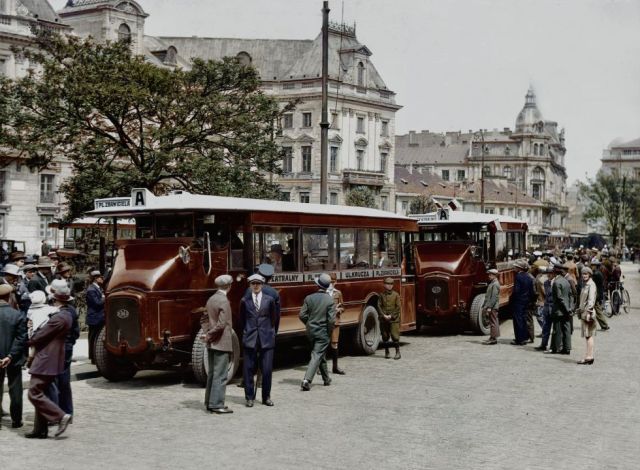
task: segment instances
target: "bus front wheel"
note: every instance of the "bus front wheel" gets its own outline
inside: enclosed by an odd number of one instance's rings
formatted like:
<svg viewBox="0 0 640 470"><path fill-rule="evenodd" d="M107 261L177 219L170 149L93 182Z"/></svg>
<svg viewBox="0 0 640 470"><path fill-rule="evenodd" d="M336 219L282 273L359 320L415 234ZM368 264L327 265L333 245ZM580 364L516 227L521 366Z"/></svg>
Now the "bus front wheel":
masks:
<svg viewBox="0 0 640 470"><path fill-rule="evenodd" d="M95 348L94 353L96 366L101 375L110 381L116 382L130 379L134 377L138 370L134 364L126 359L115 356L108 351L105 346L106 334L106 327L103 327L100 332L95 342Z"/></svg>
<svg viewBox="0 0 640 470"><path fill-rule="evenodd" d="M490 324L488 316L483 312L482 307L485 297L484 293L475 296L472 302L470 310L470 326L473 331L479 334L486 335L490 334Z"/></svg>
<svg viewBox="0 0 640 470"><path fill-rule="evenodd" d="M367 306L362 313L361 319L356 332L356 345L360 353L367 355L371 355L375 353L381 341L381 331L378 317L378 313L375 307L371 306Z"/></svg>
<svg viewBox="0 0 640 470"><path fill-rule="evenodd" d="M204 333L203 329L200 329L194 341L192 349L192 363L191 365L194 377L199 384L206 385L207 377L209 372L208 357L206 343L200 339ZM240 343L235 331L232 330L232 351L229 362L227 380L228 383L234 376L240 364Z"/></svg>

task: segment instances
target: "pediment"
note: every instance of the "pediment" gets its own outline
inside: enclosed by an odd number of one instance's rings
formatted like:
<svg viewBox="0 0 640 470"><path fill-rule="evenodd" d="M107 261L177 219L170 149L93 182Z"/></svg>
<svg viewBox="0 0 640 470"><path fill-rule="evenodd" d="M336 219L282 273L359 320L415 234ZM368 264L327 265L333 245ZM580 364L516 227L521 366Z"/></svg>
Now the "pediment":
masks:
<svg viewBox="0 0 640 470"><path fill-rule="evenodd" d="M341 144L343 141L343 140L339 134L335 134L329 138L329 142L337 144Z"/></svg>
<svg viewBox="0 0 640 470"><path fill-rule="evenodd" d="M363 137L361 137L355 141L355 145L358 146L365 146L365 148L368 144L368 141Z"/></svg>
<svg viewBox="0 0 640 470"><path fill-rule="evenodd" d="M307 134L302 134L302 135L298 137L297 141L300 142L307 142L305 143L313 142L316 140L311 136Z"/></svg>
<svg viewBox="0 0 640 470"><path fill-rule="evenodd" d="M379 146L380 149L390 150L392 147L392 146L389 141L384 140Z"/></svg>
<svg viewBox="0 0 640 470"><path fill-rule="evenodd" d="M292 144L296 142L296 139L294 139L288 135L283 135L285 136L280 137L280 143L285 143Z"/></svg>

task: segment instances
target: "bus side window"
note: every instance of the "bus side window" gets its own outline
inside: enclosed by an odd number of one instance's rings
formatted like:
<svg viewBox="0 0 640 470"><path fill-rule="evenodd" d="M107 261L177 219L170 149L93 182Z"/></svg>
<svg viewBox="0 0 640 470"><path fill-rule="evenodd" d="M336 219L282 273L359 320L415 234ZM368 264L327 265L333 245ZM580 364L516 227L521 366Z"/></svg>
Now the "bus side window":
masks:
<svg viewBox="0 0 640 470"><path fill-rule="evenodd" d="M336 257L337 231L334 229L322 229L312 228L303 230L302 245L303 262L304 270L308 272L327 271L333 271L337 268Z"/></svg>
<svg viewBox="0 0 640 470"><path fill-rule="evenodd" d="M281 272L290 272L298 270L298 255L297 251L298 229L293 229L286 227L256 227L254 234L254 264L256 266L262 263L272 264L276 273Z"/></svg>
<svg viewBox="0 0 640 470"><path fill-rule="evenodd" d="M230 265L231 269L244 269L244 237L243 228L244 227L240 226L231 231L230 248Z"/></svg>
<svg viewBox="0 0 640 470"><path fill-rule="evenodd" d="M136 239L145 239L152 238L153 234L152 227L152 216L141 216L140 217L136 217L135 221L136 229Z"/></svg>
<svg viewBox="0 0 640 470"><path fill-rule="evenodd" d="M371 238L369 230L361 229L340 229L340 263L341 269L364 269L370 267L371 249Z"/></svg>
<svg viewBox="0 0 640 470"><path fill-rule="evenodd" d="M399 267L399 259L397 251L398 241L398 232L376 231L374 234L374 241L373 241L375 250L373 254L373 265L378 268L395 267Z"/></svg>

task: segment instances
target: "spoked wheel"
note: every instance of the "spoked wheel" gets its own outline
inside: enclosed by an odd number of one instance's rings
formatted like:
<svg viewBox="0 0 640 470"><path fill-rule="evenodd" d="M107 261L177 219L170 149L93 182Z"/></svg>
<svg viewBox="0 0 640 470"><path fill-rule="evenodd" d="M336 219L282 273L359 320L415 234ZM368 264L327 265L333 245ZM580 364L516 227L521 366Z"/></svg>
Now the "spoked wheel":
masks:
<svg viewBox="0 0 640 470"><path fill-rule="evenodd" d="M622 297L620 293L620 291L616 290L612 292L611 299L611 307L613 314L617 314L616 315L620 314L620 309L622 305Z"/></svg>
<svg viewBox="0 0 640 470"><path fill-rule="evenodd" d="M623 308L624 312L628 314L630 309L630 295L627 289L624 289L622 298L623 300Z"/></svg>

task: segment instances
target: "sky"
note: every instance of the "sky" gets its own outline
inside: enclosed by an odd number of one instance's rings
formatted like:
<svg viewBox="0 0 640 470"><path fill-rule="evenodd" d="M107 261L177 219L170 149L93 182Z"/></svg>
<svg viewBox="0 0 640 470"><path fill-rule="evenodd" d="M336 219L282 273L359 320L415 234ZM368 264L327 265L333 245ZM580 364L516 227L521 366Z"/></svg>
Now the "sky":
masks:
<svg viewBox="0 0 640 470"><path fill-rule="evenodd" d="M372 60L389 88L397 93L396 101L404 107L396 113L396 134L402 134L412 130L448 131L513 127L529 85L534 87L542 116L565 128L567 152L566 163L570 182L596 174L603 151L614 139L629 140L640 137L640 0L330 0L330 20L357 24L357 38L373 52ZM322 0L137 0L148 14L145 31L149 35L291 39L313 39L320 33ZM55 9L61 9L67 0L50 0Z"/></svg>

